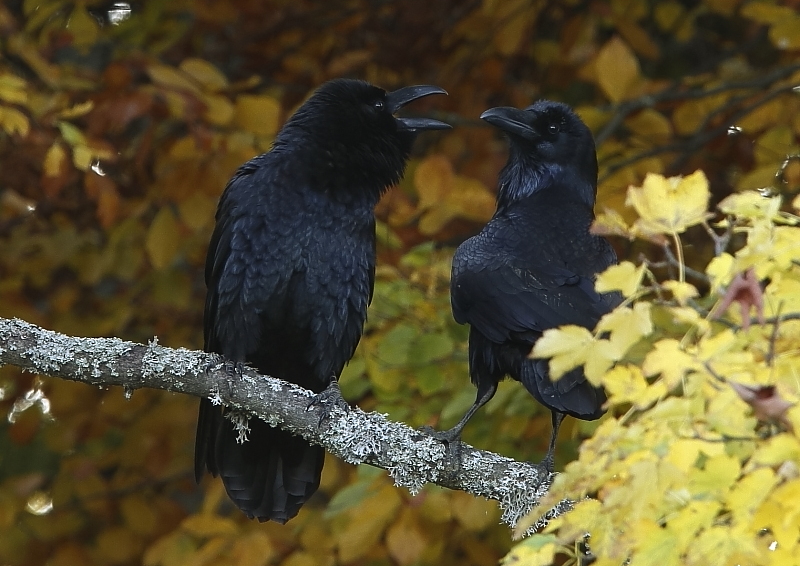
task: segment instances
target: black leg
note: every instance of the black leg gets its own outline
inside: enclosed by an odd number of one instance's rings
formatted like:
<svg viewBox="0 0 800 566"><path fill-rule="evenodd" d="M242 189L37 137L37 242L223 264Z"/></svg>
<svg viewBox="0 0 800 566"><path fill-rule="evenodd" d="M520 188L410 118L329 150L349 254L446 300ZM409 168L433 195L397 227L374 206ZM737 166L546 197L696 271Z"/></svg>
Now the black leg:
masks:
<svg viewBox="0 0 800 566"><path fill-rule="evenodd" d="M554 473L554 457L556 442L561 424L566 415L555 411L551 411L552 432L550 441L548 451L542 463L548 473Z"/></svg>
<svg viewBox="0 0 800 566"><path fill-rule="evenodd" d="M435 438L443 442L450 444L459 441L463 428L476 412L492 398L496 392L497 388L497 383L481 394L479 389L479 396L456 425L447 431L436 431L427 426L422 429Z"/></svg>

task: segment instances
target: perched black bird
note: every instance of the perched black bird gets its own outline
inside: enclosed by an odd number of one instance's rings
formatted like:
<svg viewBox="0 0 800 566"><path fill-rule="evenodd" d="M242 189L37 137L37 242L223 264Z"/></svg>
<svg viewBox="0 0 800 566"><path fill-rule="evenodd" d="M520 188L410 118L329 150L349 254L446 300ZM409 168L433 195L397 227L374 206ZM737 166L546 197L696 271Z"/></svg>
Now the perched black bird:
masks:
<svg viewBox="0 0 800 566"><path fill-rule="evenodd" d="M604 392L588 384L580 367L554 382L549 379L548 361L528 358L533 345L546 329L568 324L591 328L622 300L617 294L598 294L594 288L595 275L616 262L616 255L607 240L589 233L594 214L598 169L593 134L567 105L542 100L523 110L503 107L487 110L480 117L505 132L510 140L510 156L500 175L496 213L482 231L459 246L453 260L451 286L452 311L457 322L470 325L469 360L471 380L478 390L476 401L455 428L436 435L445 440L456 441L469 418L495 394L499 381L507 375L522 383L535 399L552 410L553 432L544 466L552 472L555 440L565 414L590 421L603 415Z"/></svg>
<svg viewBox="0 0 800 566"><path fill-rule="evenodd" d="M447 94L435 86L410 86L390 93L362 81L339 79L324 84L295 112L278 134L271 150L242 165L229 182L221 198L206 263L205 279L208 288L204 319L205 350L221 354L231 362L251 364L261 372L341 400L336 380L352 355L361 336L374 286L376 246L374 208L383 192L401 179L417 131L450 128L447 124L429 119L397 118L392 115L407 103L430 94ZM221 477L230 499L250 517L283 523L292 518L318 487L324 459L324 449L251 417L247 442L237 442L236 416L203 399L200 405L195 451L195 475L199 482L205 470Z"/></svg>

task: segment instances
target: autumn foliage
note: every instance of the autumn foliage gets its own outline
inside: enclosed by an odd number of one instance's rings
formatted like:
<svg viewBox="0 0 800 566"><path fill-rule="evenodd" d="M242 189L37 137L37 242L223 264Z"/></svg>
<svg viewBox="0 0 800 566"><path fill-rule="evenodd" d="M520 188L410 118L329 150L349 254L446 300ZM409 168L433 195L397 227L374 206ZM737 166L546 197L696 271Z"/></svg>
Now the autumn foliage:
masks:
<svg viewBox="0 0 800 566"><path fill-rule="evenodd" d="M475 397L466 366L466 329L453 323L449 308L449 271L453 248L493 214L496 175L505 160L505 142L476 118L491 105L525 106L542 96L574 105L596 135L601 172L595 230L610 237L622 262L598 278L599 289L619 289L628 299L593 331L567 327L548 334L533 354L552 358L554 373L584 364L589 378L609 389L609 415L595 423L566 422L559 443L557 468L563 470L538 512L566 496L579 501L574 510L516 546L494 503L431 487L415 497L394 487L384 472L328 459L319 495L287 526L249 522L228 503L218 480L196 485L190 473L197 400L149 391L98 390L0 367L0 445L0 563L14 565L120 564L175 565L493 564L575 563L587 543L599 564L794 564L800 554L800 416L797 371L800 346L800 233L797 195L800 190L800 7L794 0L542 1L447 0L440 2L185 1L116 3L104 1L23 0L0 5L0 313L76 336L110 336L195 348L202 346L203 263L218 196L236 166L268 148L281 123L316 85L337 75L364 78L388 89L415 82L441 85L451 96L422 101L413 110L453 123L452 132L422 136L405 178L378 206L379 270L367 331L341 382L346 399L414 426L450 427ZM465 441L515 458L540 460L549 437L549 415L515 384L503 382L495 398L465 430Z"/></svg>

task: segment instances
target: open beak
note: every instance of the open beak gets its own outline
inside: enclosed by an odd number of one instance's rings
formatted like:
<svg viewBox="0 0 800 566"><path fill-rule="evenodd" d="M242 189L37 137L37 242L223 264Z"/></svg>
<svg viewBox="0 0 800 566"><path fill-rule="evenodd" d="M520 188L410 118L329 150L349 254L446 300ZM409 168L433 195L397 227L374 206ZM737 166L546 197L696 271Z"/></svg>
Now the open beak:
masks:
<svg viewBox="0 0 800 566"><path fill-rule="evenodd" d="M387 94L386 98L389 111L393 114L407 104L420 98L434 94L448 94L443 88L430 85L416 85L414 86L404 87ZM440 121L426 118L412 118L396 117L399 129L409 131L450 129L450 125Z"/></svg>
<svg viewBox="0 0 800 566"><path fill-rule="evenodd" d="M480 118L497 127L507 133L516 135L525 139L532 140L536 139L536 133L528 122L532 119L530 112L511 107L497 107L486 110L482 113Z"/></svg>

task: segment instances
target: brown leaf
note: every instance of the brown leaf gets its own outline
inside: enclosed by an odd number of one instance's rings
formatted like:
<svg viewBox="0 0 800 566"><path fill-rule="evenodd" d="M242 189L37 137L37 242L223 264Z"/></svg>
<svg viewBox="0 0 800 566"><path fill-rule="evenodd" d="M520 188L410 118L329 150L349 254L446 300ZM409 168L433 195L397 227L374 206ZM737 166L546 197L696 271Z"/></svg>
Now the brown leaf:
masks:
<svg viewBox="0 0 800 566"><path fill-rule="evenodd" d="M711 319L717 319L735 302L739 303L741 311L742 327L745 331L749 328L751 308L755 307L758 323L764 325L763 291L755 274L754 268L750 268L744 273L738 273L731 282L718 306L711 314Z"/></svg>
<svg viewBox="0 0 800 566"><path fill-rule="evenodd" d="M786 416L787 411L795 404L782 397L774 385L762 386L751 386L730 381L730 385L744 401L752 407L755 415L759 420L766 421L775 421L779 422L790 430L792 429L791 423Z"/></svg>

